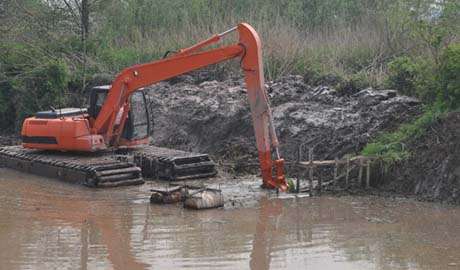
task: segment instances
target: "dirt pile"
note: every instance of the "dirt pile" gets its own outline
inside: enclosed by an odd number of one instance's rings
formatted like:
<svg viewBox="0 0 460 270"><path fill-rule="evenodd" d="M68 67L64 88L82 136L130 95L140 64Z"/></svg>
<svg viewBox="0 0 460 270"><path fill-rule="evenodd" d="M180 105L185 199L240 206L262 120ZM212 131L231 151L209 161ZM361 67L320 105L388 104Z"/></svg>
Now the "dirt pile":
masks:
<svg viewBox="0 0 460 270"><path fill-rule="evenodd" d="M446 202L460 204L460 139L459 135L460 125L460 113L454 112L438 120L426 131L422 137L407 145L408 149L411 154L410 158L405 162L397 166L389 176L391 181L384 187L393 192L408 194L415 194L419 197L425 200Z"/></svg>
<svg viewBox="0 0 460 270"><path fill-rule="evenodd" d="M331 88L322 86L314 87L307 85L300 76L290 76L277 81L267 83L268 92L271 98L274 120L281 144L281 153L286 159L291 160L296 158L299 145L303 145L303 156L307 157L308 149L312 147L316 159L330 159L361 150L364 145L375 137L379 131L391 130L418 113L420 108L418 101L412 98L401 96L395 91L366 89L352 96L343 96ZM151 87L150 93L153 97L154 109L156 116L155 123L154 141L157 145L185 150L210 153L215 159L226 160L257 160L257 154L249 105L247 101L244 80L209 81L197 83L190 77L186 76L171 82L162 82Z"/></svg>
<svg viewBox="0 0 460 270"><path fill-rule="evenodd" d="M4 136L0 136L0 146L4 146L17 145L21 143L21 141L19 137L12 135L6 135Z"/></svg>

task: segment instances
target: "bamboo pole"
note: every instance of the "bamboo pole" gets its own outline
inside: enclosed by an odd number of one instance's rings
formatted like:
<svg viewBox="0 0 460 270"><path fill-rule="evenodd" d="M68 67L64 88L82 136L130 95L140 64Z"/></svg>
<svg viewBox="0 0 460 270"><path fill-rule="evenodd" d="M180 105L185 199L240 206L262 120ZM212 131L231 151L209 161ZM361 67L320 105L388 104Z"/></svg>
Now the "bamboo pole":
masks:
<svg viewBox="0 0 460 270"><path fill-rule="evenodd" d="M317 166L326 166L330 165L331 166L335 164L336 162L335 160L323 160L319 161L313 161L313 164ZM349 162L354 162L360 159L360 158L364 158L366 157L358 156L349 159ZM307 162L300 162L300 165L306 167L310 166L309 165L309 161L305 161ZM342 164L346 164L346 159L340 160L340 159L336 161L338 162L336 163ZM254 165L258 165L259 164L254 163ZM286 164L289 164L289 162L286 162Z"/></svg>

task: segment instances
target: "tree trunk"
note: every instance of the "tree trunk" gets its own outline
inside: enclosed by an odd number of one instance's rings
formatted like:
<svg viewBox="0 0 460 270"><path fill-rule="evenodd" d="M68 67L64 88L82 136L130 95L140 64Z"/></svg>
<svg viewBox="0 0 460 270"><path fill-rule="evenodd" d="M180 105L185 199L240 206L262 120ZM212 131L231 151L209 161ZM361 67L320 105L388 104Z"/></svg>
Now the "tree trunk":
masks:
<svg viewBox="0 0 460 270"><path fill-rule="evenodd" d="M86 40L86 39L88 36L90 24L89 23L89 12L90 14L89 0L82 0L81 3L81 35L82 41Z"/></svg>

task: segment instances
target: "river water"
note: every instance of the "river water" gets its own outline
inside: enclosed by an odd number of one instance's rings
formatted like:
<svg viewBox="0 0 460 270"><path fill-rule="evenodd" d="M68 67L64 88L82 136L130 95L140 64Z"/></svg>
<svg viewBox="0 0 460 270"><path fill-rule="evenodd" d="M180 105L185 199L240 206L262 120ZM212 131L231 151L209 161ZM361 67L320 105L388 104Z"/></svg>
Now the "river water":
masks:
<svg viewBox="0 0 460 270"><path fill-rule="evenodd" d="M157 206L148 203L149 185L101 190L86 188L0 168L0 269L228 269L460 269L460 207L417 202L412 200L374 197L363 197L263 198L253 207L199 211L184 210L179 205Z"/></svg>

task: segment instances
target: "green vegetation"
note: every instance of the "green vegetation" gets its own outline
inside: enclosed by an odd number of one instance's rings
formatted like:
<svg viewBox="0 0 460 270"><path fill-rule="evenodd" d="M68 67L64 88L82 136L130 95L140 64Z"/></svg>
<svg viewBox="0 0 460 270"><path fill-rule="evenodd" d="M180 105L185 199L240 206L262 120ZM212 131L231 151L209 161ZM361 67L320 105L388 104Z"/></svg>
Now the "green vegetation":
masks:
<svg viewBox="0 0 460 270"><path fill-rule="evenodd" d="M445 49L442 53L440 58L439 69L437 78L439 93L437 97L443 108L447 110L454 110L460 108L460 44L453 44Z"/></svg>
<svg viewBox="0 0 460 270"><path fill-rule="evenodd" d="M4 0L0 7L0 127L7 132L18 131L23 118L35 111L63 105L77 106L82 103L85 89L101 78L112 78L127 66L159 59L168 51L189 46L244 21L253 25L262 37L264 55L265 75L269 81L288 74L302 74L307 82L314 84L328 84L335 87L343 94L351 94L367 86L395 88L406 94L420 98L430 107L436 103L443 111L459 107L458 59L460 24L460 0L429 1L425 0L263 0L240 0L226 1L204 0L123 0ZM208 68L217 78L242 74L237 60ZM236 42L236 35L223 42Z"/></svg>
<svg viewBox="0 0 460 270"><path fill-rule="evenodd" d="M426 105L433 105L443 110L454 110L460 108L460 81L458 75L460 71L460 43L453 43L439 50L439 58L435 61L424 58L411 58L406 56L396 58L388 64L389 69L387 81L387 85L391 88L397 89L402 93L410 96L414 96L422 100Z"/></svg>
<svg viewBox="0 0 460 270"><path fill-rule="evenodd" d="M292 178L288 178L287 177L286 182L288 186L288 192L293 193L297 192L296 191L296 185L293 179Z"/></svg>
<svg viewBox="0 0 460 270"><path fill-rule="evenodd" d="M380 158L389 163L399 162L406 159L410 154L405 145L421 136L433 122L447 112L460 110L460 46L459 39L460 1L445 1L440 15L433 20L422 19L412 22L413 31L411 33L420 43L418 47L423 52L413 52L403 56L397 57L387 63L388 71L385 86L399 90L401 93L419 98L425 105L424 113L417 118L413 123L404 125L394 132L381 134L375 142L368 144L362 152L362 154Z"/></svg>
<svg viewBox="0 0 460 270"><path fill-rule="evenodd" d="M363 155L377 157L388 163L392 163L402 161L408 158L410 154L405 145L421 136L436 118L440 117L440 113L430 110L426 110L414 123L401 125L397 131L389 133L382 133L376 141L367 145L362 152Z"/></svg>
<svg viewBox="0 0 460 270"><path fill-rule="evenodd" d="M410 154L405 147L406 144L422 135L432 122L445 112L454 111L460 109L460 44L452 44L443 49L439 54L439 58L437 64L424 60L414 60L407 57L401 57L394 60L389 64L390 73L388 78L389 84L402 91L403 93L416 96L425 101L428 107L425 111L414 123L401 126L396 132L390 133L383 133L376 142L368 144L362 152L362 154L381 158L385 161L390 162L397 162L406 159Z"/></svg>
<svg viewBox="0 0 460 270"><path fill-rule="evenodd" d="M438 64L424 60L416 60L405 57L398 58L389 63L389 70L388 83L402 92L406 94L416 96L423 100L427 107L422 115L414 121L414 123L403 125L395 132L381 134L376 142L368 144L362 152L363 155L373 156L378 157L389 163L401 161L407 158L410 154L405 147L406 144L416 139L423 134L433 121L440 117L443 113L460 109L460 44L452 44L443 49L439 54Z"/></svg>

